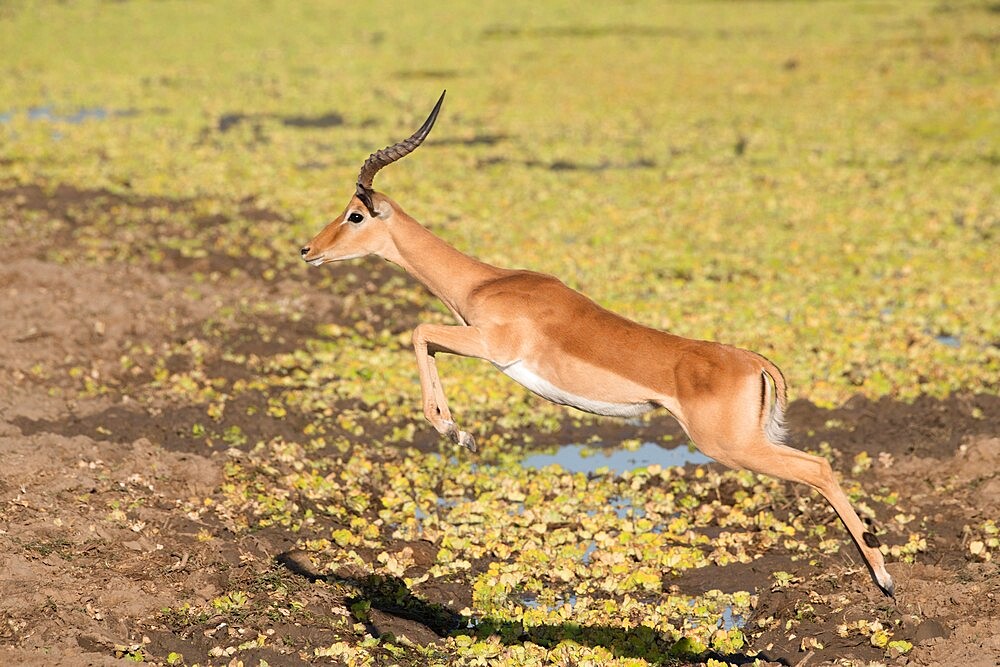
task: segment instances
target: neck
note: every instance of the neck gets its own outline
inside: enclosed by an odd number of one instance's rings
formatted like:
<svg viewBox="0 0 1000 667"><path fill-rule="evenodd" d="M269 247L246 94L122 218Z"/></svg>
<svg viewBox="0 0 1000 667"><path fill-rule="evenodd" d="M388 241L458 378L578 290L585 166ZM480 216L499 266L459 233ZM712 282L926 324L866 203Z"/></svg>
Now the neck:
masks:
<svg viewBox="0 0 1000 667"><path fill-rule="evenodd" d="M443 302L461 322L466 323L467 298L475 288L486 282L500 277L505 271L468 256L437 237L413 219L397 213L389 228L393 243L383 255L384 258L400 266Z"/></svg>

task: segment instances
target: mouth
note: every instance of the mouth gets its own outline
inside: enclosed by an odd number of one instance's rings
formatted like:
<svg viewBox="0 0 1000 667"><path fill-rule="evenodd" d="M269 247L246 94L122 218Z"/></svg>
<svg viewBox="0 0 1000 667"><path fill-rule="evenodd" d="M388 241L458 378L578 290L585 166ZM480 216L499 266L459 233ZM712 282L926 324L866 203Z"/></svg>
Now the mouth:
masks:
<svg viewBox="0 0 1000 667"><path fill-rule="evenodd" d="M317 267L321 266L324 262L323 257L318 257L311 260L306 260L308 264L313 265L311 266Z"/></svg>

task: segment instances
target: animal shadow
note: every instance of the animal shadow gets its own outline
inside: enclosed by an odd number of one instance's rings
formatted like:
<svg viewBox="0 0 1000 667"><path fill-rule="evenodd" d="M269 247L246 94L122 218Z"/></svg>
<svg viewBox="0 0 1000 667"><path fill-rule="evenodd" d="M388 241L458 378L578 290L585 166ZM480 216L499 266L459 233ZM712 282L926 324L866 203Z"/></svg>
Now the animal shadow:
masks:
<svg viewBox="0 0 1000 667"><path fill-rule="evenodd" d="M571 622L526 627L520 622L485 617L470 619L441 604L430 602L412 592L401 578L372 573L362 577L345 577L317 573L312 570L302 551L280 553L275 560L293 573L309 579L347 587L355 591L346 601L354 619L364 624L374 637L386 634L385 623L377 623L373 609L388 616L422 625L438 637L469 636L482 640L495 636L505 645L519 645L529 641L550 650L565 640L592 647L604 647L617 658L642 658L653 664L701 663L711 658L735 664L749 664L761 660L789 665L785 659L769 658L766 654L748 655L742 653L722 654L712 651L695 653L687 639L673 641L652 628L641 626L627 629L608 625L583 625Z"/></svg>

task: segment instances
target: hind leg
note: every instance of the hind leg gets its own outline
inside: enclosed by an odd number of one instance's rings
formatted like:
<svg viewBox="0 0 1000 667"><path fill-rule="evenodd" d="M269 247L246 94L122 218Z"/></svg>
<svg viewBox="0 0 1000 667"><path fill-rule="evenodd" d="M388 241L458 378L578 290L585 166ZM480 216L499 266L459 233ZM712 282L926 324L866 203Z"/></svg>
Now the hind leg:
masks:
<svg viewBox="0 0 1000 667"><path fill-rule="evenodd" d="M699 449L722 464L733 468L744 469L791 481L807 484L823 495L837 513L859 550L876 584L890 597L894 592L893 581L886 569L877 538L867 531L839 484L829 463L824 459L769 440L763 422L769 418L764 413L765 397L761 392L759 376L750 377L736 396L709 396L686 400L678 419ZM780 415L770 417L780 423Z"/></svg>
<svg viewBox="0 0 1000 667"><path fill-rule="evenodd" d="M847 529L865 561L876 584L889 596L894 596L894 583L886 569L877 538L872 533L867 531L836 479L833 471L827 460L784 445L771 443L761 435L750 445L729 453L736 466L783 479L807 484L821 493L832 506Z"/></svg>

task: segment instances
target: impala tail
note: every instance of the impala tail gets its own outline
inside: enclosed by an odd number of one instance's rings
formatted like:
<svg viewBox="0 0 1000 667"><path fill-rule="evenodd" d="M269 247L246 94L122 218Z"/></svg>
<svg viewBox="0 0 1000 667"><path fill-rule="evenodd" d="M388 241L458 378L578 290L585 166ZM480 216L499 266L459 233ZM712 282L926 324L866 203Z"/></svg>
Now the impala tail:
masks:
<svg viewBox="0 0 1000 667"><path fill-rule="evenodd" d="M761 420L765 435L770 442L777 444L784 444L787 436L787 429L784 422L785 410L787 403L787 389L783 375L778 367L765 357L758 355L762 361L761 383Z"/></svg>

